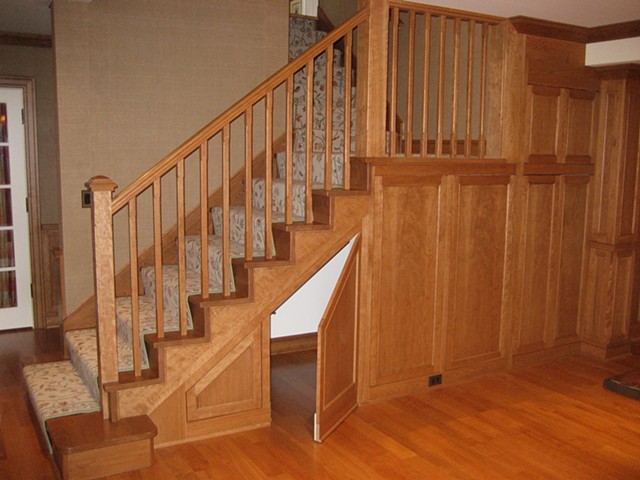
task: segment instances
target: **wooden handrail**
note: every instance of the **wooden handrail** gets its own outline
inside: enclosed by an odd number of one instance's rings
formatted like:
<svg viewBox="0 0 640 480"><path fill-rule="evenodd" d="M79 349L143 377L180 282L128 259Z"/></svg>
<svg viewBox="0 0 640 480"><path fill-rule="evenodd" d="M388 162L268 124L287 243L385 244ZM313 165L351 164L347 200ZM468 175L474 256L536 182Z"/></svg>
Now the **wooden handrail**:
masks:
<svg viewBox="0 0 640 480"><path fill-rule="evenodd" d="M343 24L328 34L321 40L313 45L297 58L278 71L233 105L176 149L151 168L114 197L112 208L114 214L127 205L130 199L140 194L150 186L154 181L167 173L176 166L179 161L187 157L197 150L199 146L221 131L223 127L242 115L245 111L283 83L291 76L304 67L310 58L314 58L324 52L338 40L367 18L367 8L361 10Z"/></svg>
<svg viewBox="0 0 640 480"><path fill-rule="evenodd" d="M445 16L452 19L459 18L460 20L467 21L475 20L477 22L487 23L491 25L496 25L508 19L503 17L483 14L462 10L417 3L405 1L391 0L389 3L389 8L398 8L405 11L412 11L418 13L426 13L432 16Z"/></svg>

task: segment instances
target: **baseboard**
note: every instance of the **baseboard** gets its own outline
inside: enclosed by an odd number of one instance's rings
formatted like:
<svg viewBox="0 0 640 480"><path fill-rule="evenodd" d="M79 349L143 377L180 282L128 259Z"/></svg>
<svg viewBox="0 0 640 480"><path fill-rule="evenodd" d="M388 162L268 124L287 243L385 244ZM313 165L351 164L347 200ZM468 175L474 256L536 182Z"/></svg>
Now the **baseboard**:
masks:
<svg viewBox="0 0 640 480"><path fill-rule="evenodd" d="M317 349L317 332L313 332L311 333L282 337L271 339L271 356L275 355L299 352L313 350Z"/></svg>

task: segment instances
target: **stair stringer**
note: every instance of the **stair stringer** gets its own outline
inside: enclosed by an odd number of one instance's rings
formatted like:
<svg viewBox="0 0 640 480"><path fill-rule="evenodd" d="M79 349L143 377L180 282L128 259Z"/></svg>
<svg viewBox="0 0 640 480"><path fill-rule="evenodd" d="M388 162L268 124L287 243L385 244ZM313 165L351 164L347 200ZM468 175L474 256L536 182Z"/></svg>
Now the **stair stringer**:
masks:
<svg viewBox="0 0 640 480"><path fill-rule="evenodd" d="M150 416L158 428L157 446L175 444L261 426L270 423L269 372L269 316L363 228L363 222L370 210L370 196L357 193L353 195L331 195L331 229L315 230L291 228L295 240L291 265L272 267L253 267L252 302L210 306L205 308L205 319L210 325L210 339L207 343L164 347L161 353L164 357L164 382L117 392L119 411L122 417L146 414ZM252 337L261 345L261 361L253 364L259 366L259 370L246 375L248 381L259 379L252 385L259 390L260 403L247 410L247 399L238 399L241 405L236 412L231 404L222 409L228 413L208 418L192 414L189 420L189 401L193 405L193 388L207 378L211 378L213 371L223 372L225 365L231 365L242 350L242 345L249 345Z"/></svg>

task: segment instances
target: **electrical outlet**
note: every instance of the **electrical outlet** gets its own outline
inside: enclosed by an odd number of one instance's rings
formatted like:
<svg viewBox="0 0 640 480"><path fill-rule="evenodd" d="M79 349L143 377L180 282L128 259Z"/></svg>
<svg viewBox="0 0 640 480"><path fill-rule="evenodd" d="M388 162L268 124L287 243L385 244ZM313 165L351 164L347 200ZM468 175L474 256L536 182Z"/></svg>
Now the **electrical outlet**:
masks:
<svg viewBox="0 0 640 480"><path fill-rule="evenodd" d="M431 387L439 385L443 384L442 383L442 374L436 374L438 375L433 375L429 377L428 378L428 386Z"/></svg>

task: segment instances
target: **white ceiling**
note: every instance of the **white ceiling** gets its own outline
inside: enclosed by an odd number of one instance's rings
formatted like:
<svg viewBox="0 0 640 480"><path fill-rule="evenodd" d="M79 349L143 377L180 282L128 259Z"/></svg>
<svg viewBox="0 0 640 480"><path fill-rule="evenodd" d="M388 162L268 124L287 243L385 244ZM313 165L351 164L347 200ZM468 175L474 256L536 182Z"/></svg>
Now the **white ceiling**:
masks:
<svg viewBox="0 0 640 480"><path fill-rule="evenodd" d="M640 0L412 0L420 3L429 4L505 17L525 16L586 27L591 27L635 20L640 20Z"/></svg>
<svg viewBox="0 0 640 480"><path fill-rule="evenodd" d="M413 0L421 3L430 4L506 17L511 17L520 15L576 25L590 27L640 19L640 0ZM0 31L43 34L51 34L49 3L53 0L0 0ZM186 0L184 6L189 6Z"/></svg>

